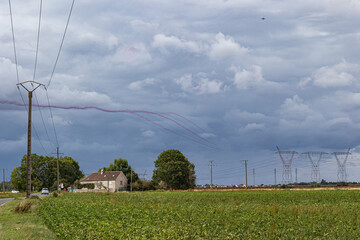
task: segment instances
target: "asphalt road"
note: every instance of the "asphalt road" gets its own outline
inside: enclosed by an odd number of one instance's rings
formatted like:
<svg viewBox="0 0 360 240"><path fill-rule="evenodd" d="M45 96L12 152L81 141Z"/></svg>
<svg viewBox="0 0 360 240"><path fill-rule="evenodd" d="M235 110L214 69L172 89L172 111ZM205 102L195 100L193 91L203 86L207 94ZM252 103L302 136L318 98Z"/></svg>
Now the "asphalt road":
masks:
<svg viewBox="0 0 360 240"><path fill-rule="evenodd" d="M15 198L0 198L0 207L1 205L13 200Z"/></svg>
<svg viewBox="0 0 360 240"><path fill-rule="evenodd" d="M14 200L14 198L0 198L0 206L10 201ZM38 195L40 197L45 196L49 196L47 195L41 195L41 193L34 193L30 195ZM19 199L23 199L26 197L19 197Z"/></svg>

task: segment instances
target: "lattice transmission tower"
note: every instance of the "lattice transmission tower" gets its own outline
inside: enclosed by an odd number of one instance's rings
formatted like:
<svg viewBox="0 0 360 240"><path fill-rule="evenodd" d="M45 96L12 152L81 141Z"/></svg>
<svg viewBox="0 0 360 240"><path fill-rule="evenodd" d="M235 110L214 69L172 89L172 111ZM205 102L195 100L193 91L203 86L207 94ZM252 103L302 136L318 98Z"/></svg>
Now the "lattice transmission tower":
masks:
<svg viewBox="0 0 360 240"><path fill-rule="evenodd" d="M323 156L324 155L329 153L323 152L305 152L302 154L306 154L312 166L311 177L311 182L320 182L320 162Z"/></svg>
<svg viewBox="0 0 360 240"><path fill-rule="evenodd" d="M338 182L346 182L347 180L346 167L346 163L348 159L348 157L351 153L350 152L350 147L347 152L337 152L331 153L334 155L338 165Z"/></svg>
<svg viewBox="0 0 360 240"><path fill-rule="evenodd" d="M295 151L280 151L279 147L277 145L277 150L279 150L275 153L279 154L279 156L282 162L283 166L283 170L282 183L284 184L288 184L292 182L292 176L291 165L294 158L294 156L298 153Z"/></svg>

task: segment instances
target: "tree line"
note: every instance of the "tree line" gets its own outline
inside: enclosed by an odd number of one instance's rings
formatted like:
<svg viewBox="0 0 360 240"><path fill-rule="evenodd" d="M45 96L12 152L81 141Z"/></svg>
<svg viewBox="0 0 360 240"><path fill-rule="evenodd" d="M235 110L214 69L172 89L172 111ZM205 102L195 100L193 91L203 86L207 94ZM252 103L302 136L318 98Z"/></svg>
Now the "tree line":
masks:
<svg viewBox="0 0 360 240"><path fill-rule="evenodd" d="M188 160L179 150L170 149L162 152L154 163L155 167L151 181L140 179L138 174L133 170L127 160L122 158L117 158L107 167L100 168L99 171L122 171L128 179L128 184L132 184L133 190L138 191L161 189L185 189L194 188L196 179L195 172L195 165ZM57 159L54 157L31 154L32 164L32 175L31 184L34 190L39 191L43 188L49 188L51 192L57 189ZM84 177L83 173L80 169L79 163L70 157L63 157L59 159L60 182L66 187L73 186L80 187L80 179ZM20 166L14 168L11 175L11 183L14 189L21 191L26 191L26 171L27 173L26 163L27 155L23 156Z"/></svg>

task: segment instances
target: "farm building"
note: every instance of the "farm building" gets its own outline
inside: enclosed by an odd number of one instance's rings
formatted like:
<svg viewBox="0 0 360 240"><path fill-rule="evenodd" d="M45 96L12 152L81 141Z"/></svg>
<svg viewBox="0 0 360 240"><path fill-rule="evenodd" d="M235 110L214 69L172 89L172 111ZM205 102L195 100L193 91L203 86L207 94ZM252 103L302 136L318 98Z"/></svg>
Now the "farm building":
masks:
<svg viewBox="0 0 360 240"><path fill-rule="evenodd" d="M127 183L128 181L126 177L122 171L105 171L101 170L101 172L97 172L93 173L86 177L80 180L81 185L82 184L86 184L93 183L95 187L94 189L105 189L111 191L109 192L114 192L127 187Z"/></svg>

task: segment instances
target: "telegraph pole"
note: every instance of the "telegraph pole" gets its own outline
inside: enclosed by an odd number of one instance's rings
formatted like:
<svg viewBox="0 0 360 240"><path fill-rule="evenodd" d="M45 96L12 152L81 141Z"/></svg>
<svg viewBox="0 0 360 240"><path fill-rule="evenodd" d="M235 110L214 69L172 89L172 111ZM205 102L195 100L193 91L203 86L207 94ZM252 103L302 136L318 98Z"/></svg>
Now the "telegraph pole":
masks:
<svg viewBox="0 0 360 240"><path fill-rule="evenodd" d="M32 127L31 123L32 103L32 94L38 87L42 86L46 87L42 84L38 83L34 81L25 81L27 82L18 83L17 86L21 85L28 93L28 97L29 101L28 106L28 135L27 154L27 169L26 194L26 198L30 198L31 192L31 125ZM33 89L32 90L28 89L25 85L26 83L30 83L33 87ZM34 88L34 84L36 85Z"/></svg>
<svg viewBox="0 0 360 240"><path fill-rule="evenodd" d="M213 162L215 161L211 160L210 161L210 170L211 182L210 187L212 190L213 186L212 171Z"/></svg>
<svg viewBox="0 0 360 240"><path fill-rule="evenodd" d="M241 160L244 161L245 165L245 186L247 189L248 185L247 170L247 161L249 160Z"/></svg>
<svg viewBox="0 0 360 240"><path fill-rule="evenodd" d="M274 175L275 185L275 187L277 182L276 179L276 168L274 168Z"/></svg>
<svg viewBox="0 0 360 240"><path fill-rule="evenodd" d="M59 184L60 186L59 179L59 155L64 153L59 153L59 147L57 147L57 151L56 153L52 153L52 154L56 154L57 156L57 192L59 192Z"/></svg>
<svg viewBox="0 0 360 240"><path fill-rule="evenodd" d="M297 168L295 168L295 174L296 178L295 179L295 183L299 182L297 180Z"/></svg>
<svg viewBox="0 0 360 240"><path fill-rule="evenodd" d="M253 184L255 187L255 168L253 168Z"/></svg>

